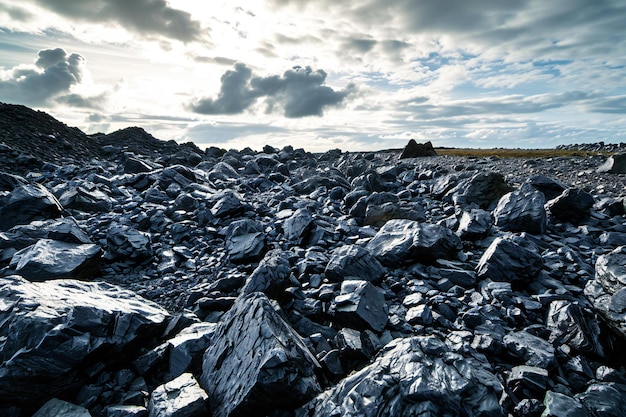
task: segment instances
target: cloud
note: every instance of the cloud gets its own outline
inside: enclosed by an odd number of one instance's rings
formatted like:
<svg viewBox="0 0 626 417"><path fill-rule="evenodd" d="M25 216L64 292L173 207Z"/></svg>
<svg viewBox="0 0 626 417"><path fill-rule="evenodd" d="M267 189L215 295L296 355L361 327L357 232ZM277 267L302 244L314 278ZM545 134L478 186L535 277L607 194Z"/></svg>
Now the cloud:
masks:
<svg viewBox="0 0 626 417"><path fill-rule="evenodd" d="M203 30L199 22L192 19L191 14L184 11L170 7L166 0L83 0L79 1L71 0L33 0L38 5L65 17L97 23L116 23L128 30L144 36L164 36L169 38L186 42L198 40L202 37Z"/></svg>
<svg viewBox="0 0 626 417"><path fill-rule="evenodd" d="M108 94L103 93L98 95L92 96L85 96L78 94L70 94L56 98L57 103L65 104L77 108L102 109L104 105L108 99Z"/></svg>
<svg viewBox="0 0 626 417"><path fill-rule="evenodd" d="M284 116L290 118L297 118L309 116L322 116L324 108L337 106L341 105L348 95L356 88L350 84L346 89L338 91L324 84L328 73L322 70L313 70L309 67L301 67L297 66L284 72L283 76L275 75L264 77L252 77L252 70L242 63L237 63L233 70L226 71L221 78L221 86L217 98L203 98L194 100L190 106L192 111L202 114L236 114L241 113L248 108L259 98L265 98L268 113L278 107L282 108Z"/></svg>
<svg viewBox="0 0 626 417"><path fill-rule="evenodd" d="M85 64L84 57L76 53L68 54L61 48L40 50L35 65L22 65L0 74L0 96L2 100L30 105L43 105L60 95L69 91L72 86L78 84L82 80Z"/></svg>

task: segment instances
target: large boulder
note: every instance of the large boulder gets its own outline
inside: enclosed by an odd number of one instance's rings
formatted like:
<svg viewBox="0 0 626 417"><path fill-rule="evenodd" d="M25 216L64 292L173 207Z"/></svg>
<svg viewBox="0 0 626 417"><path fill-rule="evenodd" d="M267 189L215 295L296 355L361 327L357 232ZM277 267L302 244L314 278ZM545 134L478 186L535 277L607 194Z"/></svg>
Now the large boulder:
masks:
<svg viewBox="0 0 626 417"><path fill-rule="evenodd" d="M347 279L355 279L376 282L383 278L386 269L372 256L368 250L358 245L344 245L334 250L324 272L326 277L330 280L340 282Z"/></svg>
<svg viewBox="0 0 626 417"><path fill-rule="evenodd" d="M295 332L278 314L267 297L261 293L253 293L238 299L232 308L221 321L213 337L211 345L204 354L200 383L207 393L213 417L253 415L266 415L277 410L292 410L303 404L321 391L315 372L319 365L302 340Z"/></svg>
<svg viewBox="0 0 626 417"><path fill-rule="evenodd" d="M501 197L510 191L509 187L501 173L488 171L474 174L472 177L464 179L453 188L444 196L444 200L452 202L456 205L464 207L475 205L482 209L487 210L493 209Z"/></svg>
<svg viewBox="0 0 626 417"><path fill-rule="evenodd" d="M617 174L622 174L626 173L626 153L619 153L621 154L616 154L609 157L607 159L596 171L599 173L603 173L605 172Z"/></svg>
<svg viewBox="0 0 626 417"><path fill-rule="evenodd" d="M414 139L410 139L399 158L400 159L414 158L419 157L434 156L438 156L438 155L430 141L423 143L417 143Z"/></svg>
<svg viewBox="0 0 626 417"><path fill-rule="evenodd" d="M483 254L476 268L477 275L479 279L488 279L499 282L528 283L539 274L543 266L543 260L540 255L532 251L521 246L510 239L505 237L498 237L491 244Z"/></svg>
<svg viewBox="0 0 626 417"><path fill-rule="evenodd" d="M28 224L35 220L43 220L57 218L61 216L63 208L55 196L40 184L29 184L18 186L6 196L0 199L0 230L4 231L8 230L14 226Z"/></svg>
<svg viewBox="0 0 626 417"><path fill-rule="evenodd" d="M352 374L311 401L295 413L299 417L324 417L328 416L363 417L455 416L504 416L498 401L503 388L487 361L481 361L468 354L455 352L436 336L398 338L387 345L372 364Z"/></svg>
<svg viewBox="0 0 626 417"><path fill-rule="evenodd" d="M4 405L14 406L33 411L53 397L66 398L77 392L86 377L84 371L85 366L99 361L106 364L132 357L140 345L160 334L169 316L165 310L131 292L106 283L90 283L71 280L60 280L32 283L19 276L10 276L0 278L0 361L0 396Z"/></svg>
<svg viewBox="0 0 626 417"><path fill-rule="evenodd" d="M289 262L288 253L280 250L272 250L266 254L259 264L247 279L240 294L248 294L256 292L262 292L273 298L278 298L288 284L291 271Z"/></svg>
<svg viewBox="0 0 626 417"><path fill-rule="evenodd" d="M332 308L334 316L338 322L350 327L358 329L370 329L379 332L383 331L388 320L388 311L383 293L373 285L367 281L353 280L348 281L344 281L341 288L341 292L334 300Z"/></svg>
<svg viewBox="0 0 626 417"><path fill-rule="evenodd" d="M149 417L202 417L208 415L207 401L208 397L206 393L198 384L193 375L189 373L185 373L173 380L157 387L151 394L148 405Z"/></svg>
<svg viewBox="0 0 626 417"><path fill-rule="evenodd" d="M43 281L53 279L89 279L94 277L98 270L102 251L98 245L92 244L71 243L48 239L41 239L34 244L15 253L10 262L9 267L12 271L31 281Z"/></svg>
<svg viewBox="0 0 626 417"><path fill-rule="evenodd" d="M495 224L503 230L514 232L526 232L534 234L544 234L547 224L547 216L544 206L546 202L545 197L541 192L537 190L529 183L525 183L517 190L505 195L499 200L498 204L493 213L495 220Z"/></svg>
<svg viewBox="0 0 626 417"><path fill-rule="evenodd" d="M150 234L125 225L115 225L107 232L106 239L107 245L106 258L113 260L120 258L126 261L130 260L134 263L140 263L151 259L154 253L152 246L152 242Z"/></svg>
<svg viewBox="0 0 626 417"><path fill-rule="evenodd" d="M231 222L225 231L226 242L225 246L229 256L230 261L234 263L245 263L251 261L256 261L262 258L266 248L266 239L262 224L250 219L244 219Z"/></svg>
<svg viewBox="0 0 626 417"><path fill-rule="evenodd" d="M426 223L421 223L411 220L395 219L387 222L367 245L367 250L373 255L384 265L392 267L415 263L433 264L439 258L449 259L456 257L458 251L462 249L462 242L451 230L441 225Z"/></svg>
<svg viewBox="0 0 626 417"><path fill-rule="evenodd" d="M598 257L595 267L595 279L588 281L584 290L585 294L592 304L594 308L604 319L621 337L626 339L626 247L622 246L617 248L608 254Z"/></svg>
<svg viewBox="0 0 626 417"><path fill-rule="evenodd" d="M83 407L74 404L55 398L53 398L45 403L32 417L92 417L88 410Z"/></svg>
<svg viewBox="0 0 626 417"><path fill-rule="evenodd" d="M547 202L545 206L552 216L561 221L577 224L582 222L589 218L591 214L591 209L595 202L594 198L583 190L578 188L571 188L566 190L559 196Z"/></svg>

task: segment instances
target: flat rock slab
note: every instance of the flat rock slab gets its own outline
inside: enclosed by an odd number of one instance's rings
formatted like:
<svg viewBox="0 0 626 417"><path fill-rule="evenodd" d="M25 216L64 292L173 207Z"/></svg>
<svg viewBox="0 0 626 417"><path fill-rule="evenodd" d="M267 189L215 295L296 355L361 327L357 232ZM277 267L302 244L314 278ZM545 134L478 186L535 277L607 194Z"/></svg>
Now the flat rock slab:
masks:
<svg viewBox="0 0 626 417"><path fill-rule="evenodd" d="M12 405L29 409L40 406L46 400L72 391L82 378L77 371L85 359L106 361L119 360L125 355L130 354L129 348L160 333L169 315L164 309L131 292L106 283L90 283L71 280L57 280L32 283L19 276L0 277L0 361L0 398Z"/></svg>
<svg viewBox="0 0 626 417"><path fill-rule="evenodd" d="M5 231L16 225L27 224L35 220L44 220L60 217L63 209L56 197L40 184L19 185L5 197L0 200L0 230Z"/></svg>
<svg viewBox="0 0 626 417"><path fill-rule="evenodd" d="M156 388L151 394L148 406L149 413L149 417L202 417L208 414L207 402L208 397L205 391L201 388L191 373L184 373L175 379Z"/></svg>
<svg viewBox="0 0 626 417"><path fill-rule="evenodd" d="M215 332L211 345L206 351L203 358L203 372L199 382L209 395L209 403L214 417L261 415L277 410L292 410L303 404L321 391L315 373L319 365L302 340L295 332L276 312L268 298L263 293L253 293L239 299L223 319Z"/></svg>

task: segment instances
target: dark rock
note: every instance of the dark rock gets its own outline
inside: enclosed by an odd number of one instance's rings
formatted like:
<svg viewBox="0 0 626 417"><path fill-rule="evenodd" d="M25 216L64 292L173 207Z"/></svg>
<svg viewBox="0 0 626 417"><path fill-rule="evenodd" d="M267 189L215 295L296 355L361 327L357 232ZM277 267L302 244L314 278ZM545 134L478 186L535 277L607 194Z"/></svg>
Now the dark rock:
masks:
<svg viewBox="0 0 626 417"><path fill-rule="evenodd" d="M541 256L517 244L510 239L499 237L493 241L484 253L479 262L476 268L477 275L479 279L489 279L493 281L528 283L539 274L543 266L543 260Z"/></svg>
<svg viewBox="0 0 626 417"><path fill-rule="evenodd" d="M35 220L41 220L52 219L60 217L63 209L57 199L45 188L39 184L31 184L27 185L21 185L17 187L7 195L0 199L0 230L5 231L16 225L21 225L28 224Z"/></svg>
<svg viewBox="0 0 626 417"><path fill-rule="evenodd" d="M150 165L140 159L133 157L129 157L124 165L124 173L129 174L134 174L153 171L153 169Z"/></svg>
<svg viewBox="0 0 626 417"><path fill-rule="evenodd" d="M208 398L207 394L198 384L193 375L189 373L185 373L173 380L154 389L150 396L150 400L148 404L149 417L202 417L208 415L208 408L206 402Z"/></svg>
<svg viewBox="0 0 626 417"><path fill-rule="evenodd" d="M274 310L267 297L259 293L253 293L239 299L223 319L217 329L211 345L205 352L203 362L203 371L200 381L209 396L209 403L214 417L246 415L266 415L275 410L289 410L298 407L321 391L314 372L319 365L301 339L291 328Z"/></svg>
<svg viewBox="0 0 626 417"><path fill-rule="evenodd" d="M468 211L464 211L460 218L459 225L456 232L462 240L473 240L481 238L488 234L494 222L493 218L489 212L481 209L472 209Z"/></svg>
<svg viewBox="0 0 626 417"><path fill-rule="evenodd" d="M32 417L92 417L88 410L83 407L54 398L45 403Z"/></svg>
<svg viewBox="0 0 626 417"><path fill-rule="evenodd" d="M485 210L489 210L493 209L501 197L510 191L509 187L501 173L491 172L480 172L469 178L463 180L446 194L445 199L450 201L462 207L466 207L475 204L480 208Z"/></svg>
<svg viewBox="0 0 626 417"><path fill-rule="evenodd" d="M231 222L226 231L226 248L231 262L238 263L244 263L261 259L265 251L266 245L265 235L261 224L250 219L244 219Z"/></svg>
<svg viewBox="0 0 626 417"><path fill-rule="evenodd" d="M511 396L518 402L525 398L543 398L548 384L548 370L534 366L520 365L513 368L512 369L507 380L507 388Z"/></svg>
<svg viewBox="0 0 626 417"><path fill-rule="evenodd" d="M106 257L109 259L123 258L123 260L130 260L134 262L142 262L151 259L154 254L152 246L151 237L149 233L139 231L134 228L122 225L117 225L109 229L106 237L107 245Z"/></svg>
<svg viewBox="0 0 626 417"><path fill-rule="evenodd" d="M234 193L229 191L224 193L217 199L213 205L210 210L213 216L220 218L230 217L235 216L241 214L245 211L245 207L242 203L239 197Z"/></svg>
<svg viewBox="0 0 626 417"><path fill-rule="evenodd" d="M106 407L104 410L104 417L148 417L148 410L144 406L134 405L113 405Z"/></svg>
<svg viewBox="0 0 626 417"><path fill-rule="evenodd" d="M15 253L10 262L9 267L13 273L19 274L30 281L41 281L64 278L75 279L89 279L94 277L99 267L102 251L99 245L70 243L48 239L41 239L34 244Z"/></svg>
<svg viewBox="0 0 626 417"><path fill-rule="evenodd" d="M546 208L552 216L562 221L569 222L573 224L577 224L589 218L591 213L591 209L595 202L594 198L589 194L582 190L577 188L571 188L564 191L562 194L546 203Z"/></svg>
<svg viewBox="0 0 626 417"><path fill-rule="evenodd" d="M438 156L430 141L426 142L422 144L418 144L414 139L411 139L405 147L399 159L414 158L418 157L433 156Z"/></svg>
<svg viewBox="0 0 626 417"><path fill-rule="evenodd" d="M291 271L287 253L280 250L272 250L267 253L252 273L247 279L241 292L242 295L258 292L262 292L272 298L278 298L283 292L288 284Z"/></svg>
<svg viewBox="0 0 626 417"><path fill-rule="evenodd" d="M367 245L367 249L384 265L394 267L418 262L427 264L431 264L441 258L445 259L454 258L462 247L461 240L449 229L443 226L427 223L420 223L410 220L389 220L379 231L376 235Z"/></svg>
<svg viewBox="0 0 626 417"><path fill-rule="evenodd" d="M389 202L378 205L367 205L364 215L363 224L377 227L381 227L388 221L392 219L406 219L418 221L422 221L426 220L424 211L421 207L416 205L408 206L403 205L393 202Z"/></svg>
<svg viewBox="0 0 626 417"><path fill-rule="evenodd" d="M92 189L85 186L78 186L76 187L71 187L62 194L59 198L60 203L64 208L77 210L85 212L101 212L108 213L112 208L115 201L105 193L94 187Z"/></svg>
<svg viewBox="0 0 626 417"><path fill-rule="evenodd" d="M626 173L626 154L624 153L610 155L605 162L601 166L597 168L596 173L602 173L606 172L616 174L622 174Z"/></svg>
<svg viewBox="0 0 626 417"><path fill-rule="evenodd" d="M359 329L371 329L381 333L384 329L388 319L388 310L382 292L370 283L366 281L351 280L342 282L341 293L334 300L332 309L336 320L347 326Z"/></svg>
<svg viewBox="0 0 626 417"><path fill-rule="evenodd" d="M196 359L200 359L206 348L210 345L210 341L215 331L216 323L194 323L180 331L176 336L168 340L169 350L169 363L168 374L171 378L175 378L187 371L193 366Z"/></svg>
<svg viewBox="0 0 626 417"><path fill-rule="evenodd" d="M298 246L302 246L306 241L315 225L313 217L310 211L306 209L299 209L283 223L284 234L286 239L290 242Z"/></svg>
<svg viewBox="0 0 626 417"><path fill-rule="evenodd" d="M593 383L588 387L584 393L577 395L577 398L581 400L584 405L595 415L605 417L626 417L626 385L614 383Z"/></svg>
<svg viewBox="0 0 626 417"><path fill-rule="evenodd" d="M14 175L6 172L0 171L0 191L13 191L17 187L21 185L26 185L27 181L23 178L17 175Z"/></svg>
<svg viewBox="0 0 626 417"><path fill-rule="evenodd" d="M527 181L532 187L544 194L546 201L552 200L562 194L566 189L566 187L554 180L544 175L534 175L529 177Z"/></svg>
<svg viewBox="0 0 626 417"><path fill-rule="evenodd" d="M502 388L488 363L451 351L446 344L434 336L397 339L387 345L372 364L352 374L314 399L295 413L298 417L355 416L390 416L403 417L423 415L441 416L445 415L466 416L505 416L498 402Z"/></svg>
<svg viewBox="0 0 626 417"><path fill-rule="evenodd" d="M545 409L541 417L590 417L588 411L579 400L564 394L552 391L547 391L544 400Z"/></svg>
<svg viewBox="0 0 626 417"><path fill-rule="evenodd" d="M165 310L129 291L104 283L88 283L70 280L57 280L40 283L31 283L18 276L0 278L0 297L3 306L0 312L0 341L0 396L5 404L21 407L26 410L33 410L54 396L65 397L78 389L86 376L78 370L84 369L84 361L112 363L134 354L136 348L160 332L168 316Z"/></svg>
<svg viewBox="0 0 626 417"><path fill-rule="evenodd" d="M523 183L519 190L506 194L500 199L497 206L494 211L495 224L503 230L515 232L526 232L536 234L544 234L547 224L547 216L544 206L546 202L544 195L528 183Z"/></svg>
<svg viewBox="0 0 626 417"><path fill-rule="evenodd" d="M554 347L549 342L525 331L512 332L504 336L503 341L510 353L516 357L524 361L527 366L534 366L546 369L552 368L556 363Z"/></svg>
<svg viewBox="0 0 626 417"><path fill-rule="evenodd" d="M385 269L370 253L367 249L357 245L344 245L334 250L330 259L325 269L324 273L329 280L339 282L348 279L353 279L369 281L375 283L380 281L385 273Z"/></svg>
<svg viewBox="0 0 626 417"><path fill-rule="evenodd" d="M586 314L583 310L577 303L573 303L563 300L555 300L550 304L550 308L548 312L546 325L551 332L550 338L550 342L558 346L565 344L581 353L587 353L602 357L604 353L600 340L600 328L596 319L590 314Z"/></svg>

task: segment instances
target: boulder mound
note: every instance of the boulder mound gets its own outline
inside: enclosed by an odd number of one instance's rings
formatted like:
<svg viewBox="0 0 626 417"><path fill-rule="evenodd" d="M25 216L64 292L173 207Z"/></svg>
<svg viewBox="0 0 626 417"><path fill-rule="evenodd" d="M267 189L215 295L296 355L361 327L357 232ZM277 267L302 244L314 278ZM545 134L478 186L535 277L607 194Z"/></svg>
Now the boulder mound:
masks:
<svg viewBox="0 0 626 417"><path fill-rule="evenodd" d="M400 157L400 159L414 158L419 157L434 156L438 156L430 141L423 143L418 143L412 138L405 147Z"/></svg>

